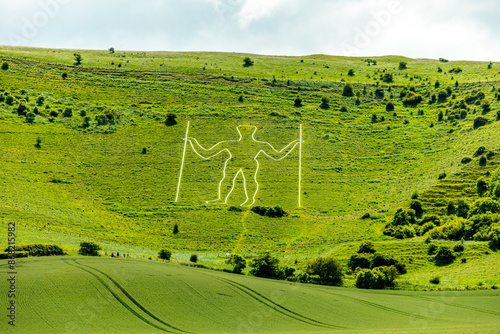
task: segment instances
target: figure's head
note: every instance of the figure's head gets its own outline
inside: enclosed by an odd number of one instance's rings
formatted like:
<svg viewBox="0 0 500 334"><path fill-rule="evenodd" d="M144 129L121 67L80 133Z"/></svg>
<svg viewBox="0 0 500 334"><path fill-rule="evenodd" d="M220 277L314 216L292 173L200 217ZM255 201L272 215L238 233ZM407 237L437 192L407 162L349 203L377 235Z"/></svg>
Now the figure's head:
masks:
<svg viewBox="0 0 500 334"><path fill-rule="evenodd" d="M245 125L241 125L237 127L237 129L242 139L243 138L251 138L254 133L257 129L257 127L253 126Z"/></svg>

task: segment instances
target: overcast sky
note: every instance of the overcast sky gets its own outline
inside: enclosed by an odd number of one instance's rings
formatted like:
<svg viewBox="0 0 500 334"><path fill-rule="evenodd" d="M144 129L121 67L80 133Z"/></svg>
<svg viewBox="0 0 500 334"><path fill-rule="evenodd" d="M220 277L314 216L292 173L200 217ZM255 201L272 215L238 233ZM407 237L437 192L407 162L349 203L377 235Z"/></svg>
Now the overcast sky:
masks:
<svg viewBox="0 0 500 334"><path fill-rule="evenodd" d="M106 49L113 47L118 50L203 51L221 51L284 55L298 55L321 54L357 56L403 55L414 58L446 58L456 60L467 60L500 61L500 1L489 0L234 0L0 0L0 44L81 49Z"/></svg>

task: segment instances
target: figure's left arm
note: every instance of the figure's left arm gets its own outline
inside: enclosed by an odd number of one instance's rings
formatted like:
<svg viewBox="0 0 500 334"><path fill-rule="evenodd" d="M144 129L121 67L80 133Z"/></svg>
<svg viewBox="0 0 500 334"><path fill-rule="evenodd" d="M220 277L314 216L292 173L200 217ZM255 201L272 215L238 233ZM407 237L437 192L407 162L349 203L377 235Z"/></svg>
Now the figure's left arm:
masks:
<svg viewBox="0 0 500 334"><path fill-rule="evenodd" d="M273 146L266 142L267 146L266 150L261 150L264 154L272 159L277 161L281 160L286 157L289 153L291 153L296 146L299 145L300 141L299 139L296 139L279 151L276 150Z"/></svg>

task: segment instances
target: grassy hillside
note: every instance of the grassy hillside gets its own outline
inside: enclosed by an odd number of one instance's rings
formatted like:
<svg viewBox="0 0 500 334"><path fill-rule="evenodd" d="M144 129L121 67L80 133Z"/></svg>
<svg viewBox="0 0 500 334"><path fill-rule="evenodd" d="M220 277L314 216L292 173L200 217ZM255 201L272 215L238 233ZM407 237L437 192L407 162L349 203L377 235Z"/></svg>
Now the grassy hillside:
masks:
<svg viewBox="0 0 500 334"><path fill-rule="evenodd" d="M477 158L468 165L461 164L462 158L472 156L480 145L496 151L500 146L498 111L498 65L478 62L449 62L388 56L370 60L319 55L286 57L217 53L188 53L35 49L0 46L0 60L8 62L8 69L0 70L0 92L4 97L0 109L0 228L2 236L8 222L15 221L18 226L18 242L57 242L73 253L80 240L92 239L102 243L108 252L125 249L138 256L152 256L161 247L171 248L179 254L198 252L218 266L218 256L229 251L251 255L270 250L289 263L305 264L311 256L333 254L344 246L354 248L360 240L369 239L393 245L393 253L410 258L412 254L405 244L382 235L384 226L398 206L408 206L412 192L420 192L426 212L439 212L456 195L473 200L478 195L470 190L479 176L496 168L495 156L479 169ZM230 205L238 205L245 199L241 177L226 205L204 203L215 198L226 157L222 155L205 161L187 147L179 200L175 201L187 122L190 135L207 148L223 140L238 140L237 125L257 126L256 140L269 142L279 149L298 138L300 125L303 129L301 207L297 206L299 151L295 150L279 163L263 156L259 160L259 190L255 205L282 206L290 215L280 218L262 217L245 208L242 212L228 211ZM416 276L421 272L426 282L429 263L411 269ZM354 96L342 96L346 81L352 83ZM498 283L498 273L491 273L471 285L487 280ZM177 124L168 126L164 123L169 113L176 114ZM483 272L481 261L471 269L470 278ZM490 123L476 128L473 121L481 115ZM403 102L405 96L422 96L421 103ZM83 58L82 65L74 65L74 52L80 52ZM244 68L243 59L249 55L255 63ZM302 107L293 106L297 96L302 100ZM174 223L179 225L180 233L172 234ZM437 176L444 172L450 177L440 181ZM394 104L394 111L385 110L389 102ZM426 247L421 241L418 252L425 252ZM392 82L385 82L386 74L392 74ZM7 95L14 97L11 106L6 101ZM328 98L328 105L321 106L323 97ZM472 101L479 91L485 95ZM400 62L408 64L406 69L399 68ZM483 107L485 100L489 101L489 109ZM371 219L360 219L367 212Z"/></svg>
<svg viewBox="0 0 500 334"><path fill-rule="evenodd" d="M302 285L184 267L155 262L105 258L59 257L53 258L18 260L19 270L28 273L18 283L18 317L15 330L9 329L4 321L0 324L2 333L121 333L125 332L144 333L235 333L239 332L272 333L398 333L402 331L420 333L466 333L489 332L496 330L500 313L498 291L454 292L386 292ZM6 294L2 294L1 301L6 301ZM0 264L3 271L7 265Z"/></svg>

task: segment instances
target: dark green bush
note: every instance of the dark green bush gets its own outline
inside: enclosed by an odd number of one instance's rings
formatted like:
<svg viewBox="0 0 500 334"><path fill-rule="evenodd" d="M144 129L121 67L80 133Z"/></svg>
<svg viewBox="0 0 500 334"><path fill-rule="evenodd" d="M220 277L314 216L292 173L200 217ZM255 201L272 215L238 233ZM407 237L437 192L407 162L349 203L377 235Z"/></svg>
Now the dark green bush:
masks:
<svg viewBox="0 0 500 334"><path fill-rule="evenodd" d="M451 263L455 260L456 256L454 252L447 246L443 246L443 245L438 247L437 251L434 257L434 260L437 265L446 265Z"/></svg>
<svg viewBox="0 0 500 334"><path fill-rule="evenodd" d="M378 267L372 270L368 269L361 269L356 272L356 287L366 289L383 289L387 287L394 287L394 281L397 277L398 273L397 269L393 266L390 267Z"/></svg>
<svg viewBox="0 0 500 334"><path fill-rule="evenodd" d="M171 258L172 252L169 250L165 249L161 249L158 253L158 258L164 260L170 260Z"/></svg>
<svg viewBox="0 0 500 334"><path fill-rule="evenodd" d="M233 266L233 271L231 272L238 274L242 272L242 270L246 268L246 261L241 255L237 254L231 254L227 260L225 262Z"/></svg>
<svg viewBox="0 0 500 334"><path fill-rule="evenodd" d="M353 254L350 258L348 262L348 267L351 271L355 271L357 267L358 268L370 268L371 266L371 255L363 253L361 254Z"/></svg>
<svg viewBox="0 0 500 334"><path fill-rule="evenodd" d="M302 100L298 95L294 101L294 106L297 107L302 107Z"/></svg>
<svg viewBox="0 0 500 334"><path fill-rule="evenodd" d="M63 117L67 117L68 118L73 116L73 110L70 108L65 108L65 109L63 113Z"/></svg>
<svg viewBox="0 0 500 334"><path fill-rule="evenodd" d="M488 190L488 185L487 181L483 178L482 177L478 179L476 183L477 193L481 196L483 196ZM486 161L486 159L483 155L484 160Z"/></svg>
<svg viewBox="0 0 500 334"><path fill-rule="evenodd" d="M172 113L168 113L165 121L165 125L170 126L176 125L177 123L176 118L177 118L176 114Z"/></svg>
<svg viewBox="0 0 500 334"><path fill-rule="evenodd" d="M490 123L490 120L487 118L480 116L476 117L474 120L473 126L475 130L476 129L480 127L484 126Z"/></svg>
<svg viewBox="0 0 500 334"><path fill-rule="evenodd" d="M317 283L337 285L341 285L343 276L344 276L342 266L339 262L331 258L327 258L319 257L308 264L306 271L310 276L313 275L318 277Z"/></svg>
<svg viewBox="0 0 500 334"><path fill-rule="evenodd" d="M67 255L60 246L52 244L25 244L23 245L16 245L15 250L17 252L26 252L31 256L54 256ZM9 247L5 248L5 252L9 252Z"/></svg>
<svg viewBox="0 0 500 334"><path fill-rule="evenodd" d="M245 57L243 60L243 66L245 67L249 67L254 65L254 63L250 57Z"/></svg>
<svg viewBox="0 0 500 334"><path fill-rule="evenodd" d="M494 214L500 213L500 204L498 201L494 200L491 198L480 198L473 203L468 213L468 216L471 217L480 214L485 214L489 213Z"/></svg>
<svg viewBox="0 0 500 334"><path fill-rule="evenodd" d="M430 255L432 255L436 254L436 252L438 248L439 247L435 244L431 244L433 243L429 244L428 251L426 252Z"/></svg>
<svg viewBox="0 0 500 334"><path fill-rule="evenodd" d="M387 103L386 107L386 111L391 112L395 110L395 107L393 103L392 102L388 102L390 103Z"/></svg>
<svg viewBox="0 0 500 334"><path fill-rule="evenodd" d="M417 217L421 217L424 211L422 207L422 205L420 201L418 200L412 200L411 205L410 203L410 208L414 210Z"/></svg>
<svg viewBox="0 0 500 334"><path fill-rule="evenodd" d="M388 83L392 83L394 78L393 74L391 73L385 73L382 77L382 81Z"/></svg>
<svg viewBox="0 0 500 334"><path fill-rule="evenodd" d="M343 91L342 95L346 97L350 97L354 96L353 87L354 86L350 83L345 83L344 88L343 86Z"/></svg>
<svg viewBox="0 0 500 334"><path fill-rule="evenodd" d="M404 274L407 272L406 267L406 265L395 259L391 256L388 254L375 253L372 259L370 268L372 269L378 267L388 267L393 266L397 269L399 274Z"/></svg>
<svg viewBox="0 0 500 334"><path fill-rule="evenodd" d="M175 235L179 233L179 228L177 222L175 225L174 223L173 232L171 232Z"/></svg>
<svg viewBox="0 0 500 334"><path fill-rule="evenodd" d="M198 259L198 258L197 254L192 254L190 257L190 262L196 263Z"/></svg>
<svg viewBox="0 0 500 334"><path fill-rule="evenodd" d="M255 213L263 216L274 217L281 217L288 214L278 205L274 207L272 207L256 206L251 208L251 211Z"/></svg>
<svg viewBox="0 0 500 334"><path fill-rule="evenodd" d="M376 252L373 242L369 241L363 241L360 245L358 250L357 253L372 253L372 254Z"/></svg>
<svg viewBox="0 0 500 334"><path fill-rule="evenodd" d="M432 284L436 284L436 285L440 283L440 276L435 276L433 277L428 281Z"/></svg>
<svg viewBox="0 0 500 334"><path fill-rule="evenodd" d="M7 70L9 69L9 65L8 62L4 61L2 64L1 69L3 70Z"/></svg>
<svg viewBox="0 0 500 334"><path fill-rule="evenodd" d="M80 255L91 256L99 256L99 251L102 249L100 245L94 242L80 242L80 247L78 252Z"/></svg>
<svg viewBox="0 0 500 334"><path fill-rule="evenodd" d="M250 265L253 269L250 270L250 274L259 277L279 279L280 277L279 259L270 255L269 253L261 256L251 261Z"/></svg>
<svg viewBox="0 0 500 334"><path fill-rule="evenodd" d="M326 97L322 97L320 107L321 108L327 110L325 109L329 109L330 105L329 107L329 99Z"/></svg>

